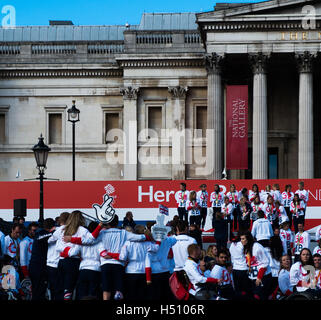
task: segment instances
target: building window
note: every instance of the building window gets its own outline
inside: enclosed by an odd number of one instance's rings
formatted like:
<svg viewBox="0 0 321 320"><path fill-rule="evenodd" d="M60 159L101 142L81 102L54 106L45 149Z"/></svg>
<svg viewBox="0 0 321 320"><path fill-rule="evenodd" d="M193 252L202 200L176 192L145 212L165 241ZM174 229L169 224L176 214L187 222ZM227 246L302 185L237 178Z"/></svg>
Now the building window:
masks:
<svg viewBox="0 0 321 320"><path fill-rule="evenodd" d="M49 114L48 125L49 123L49 144L62 144L62 114L58 114L52 113L53 114Z"/></svg>
<svg viewBox="0 0 321 320"><path fill-rule="evenodd" d="M121 132L111 132L111 130L118 129L122 130L123 124L123 116L122 112L123 110L123 106L121 105L115 105L117 106L111 105L101 105L102 111L103 122L102 127L103 131L101 132L103 133L102 142L104 144L116 142L122 144L122 140L123 138Z"/></svg>
<svg viewBox="0 0 321 320"><path fill-rule="evenodd" d="M252 173L253 161L252 148L248 148L248 168L249 169L245 170L245 179L252 179Z"/></svg>
<svg viewBox="0 0 321 320"><path fill-rule="evenodd" d="M278 168L279 170L278 163L278 148L268 148L268 179L278 179ZM253 162L252 148L248 148L248 168L245 172L245 179L252 179L252 172Z"/></svg>
<svg viewBox="0 0 321 320"><path fill-rule="evenodd" d="M138 129L140 132L138 140L141 141L146 141L152 138L153 139L157 139L161 138L162 130L166 128L166 103L167 99L148 99L144 101L145 105L140 118L141 120L141 125L138 126ZM153 142L157 143L156 140Z"/></svg>
<svg viewBox="0 0 321 320"><path fill-rule="evenodd" d="M108 133L110 130L117 129L121 129L120 117L120 113L118 112L106 112L105 115L105 134L106 140L105 138L105 143L112 142L114 142L114 139L108 137Z"/></svg>
<svg viewBox="0 0 321 320"><path fill-rule="evenodd" d="M0 114L0 144L5 144L6 142L6 115L4 114Z"/></svg>
<svg viewBox="0 0 321 320"><path fill-rule="evenodd" d="M206 137L207 121L207 107L205 106L196 106L196 115L195 124L195 128L202 131L201 137Z"/></svg>
<svg viewBox="0 0 321 320"><path fill-rule="evenodd" d="M6 144L10 141L8 141L9 133L9 129L8 114L10 106L2 105L0 105L0 144Z"/></svg>
<svg viewBox="0 0 321 320"><path fill-rule="evenodd" d="M67 124L66 113L67 105L48 105L44 107L46 114L46 143L54 145L55 144L60 145L66 143L66 122Z"/></svg>
<svg viewBox="0 0 321 320"><path fill-rule="evenodd" d="M271 179L278 179L278 148L269 148L268 151L268 178Z"/></svg>
<svg viewBox="0 0 321 320"><path fill-rule="evenodd" d="M148 129L152 129L159 133L162 128L162 107L160 106L150 106L148 109Z"/></svg>

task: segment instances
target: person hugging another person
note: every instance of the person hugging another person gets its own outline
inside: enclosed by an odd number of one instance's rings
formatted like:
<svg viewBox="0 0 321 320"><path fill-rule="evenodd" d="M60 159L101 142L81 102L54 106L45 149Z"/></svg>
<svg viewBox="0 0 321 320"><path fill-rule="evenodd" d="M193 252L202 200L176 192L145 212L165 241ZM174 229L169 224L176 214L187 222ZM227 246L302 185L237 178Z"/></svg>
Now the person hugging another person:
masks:
<svg viewBox="0 0 321 320"><path fill-rule="evenodd" d="M73 293L77 283L79 274L79 269L81 260L79 255L77 254L70 256L68 254L69 250L78 245L89 245L94 244L96 238L97 238L102 227L102 223L99 224L92 234L85 227L85 220L81 211L75 210L69 215L65 225L62 228L62 232L60 233L60 237L57 241L56 246L56 250L60 252L60 259L58 265L59 272L62 276L62 284L64 292L64 300L67 301L72 300Z"/></svg>
<svg viewBox="0 0 321 320"><path fill-rule="evenodd" d="M199 284L210 283L215 284L219 284L223 281L220 279L215 279L211 277L205 277L202 273L200 267L201 250L197 244L190 244L187 249L188 253L188 257L185 263L184 267L184 271L185 271L192 286L189 290L189 293L193 296L194 296L203 289L201 287Z"/></svg>
<svg viewBox="0 0 321 320"><path fill-rule="evenodd" d="M56 220L56 224L59 224L53 228L52 232L53 232L52 236L48 240L47 263L48 284L48 288L50 293L50 300L63 300L63 294L64 296L62 281L62 275L58 270L58 265L60 258L60 252L56 251L56 246L57 240L61 238L61 234L63 230L62 226L63 227L68 219L70 212L62 212Z"/></svg>
<svg viewBox="0 0 321 320"><path fill-rule="evenodd" d="M78 245L71 248L66 253L65 257L73 257L78 255L81 259L79 267L79 274L77 286L77 299L82 300L87 298L96 299L99 297L100 290L100 281L101 277L100 268L100 257L98 248L101 237L100 234L91 245ZM87 228L90 233L94 232L98 226L97 222L91 221Z"/></svg>
<svg viewBox="0 0 321 320"><path fill-rule="evenodd" d="M116 214L113 219L108 223L107 228L101 232L101 240L99 243L99 247L101 267L103 300L110 300L113 292L115 300L122 300L123 298L124 287L125 265L124 261L120 261L119 258L122 248L127 241L138 242L149 241L151 238L150 231L145 230L144 234L135 234L122 229L118 229L119 218Z"/></svg>
<svg viewBox="0 0 321 320"><path fill-rule="evenodd" d="M159 245L155 243L150 241L140 242L126 241L122 248L119 256L119 260L126 263L125 274L124 291L124 295L125 299L130 301L137 300L141 301L152 297L148 295L148 290L147 286L152 283L152 277L150 264L150 260L149 253L155 253L159 250ZM142 225L136 225L134 231L136 235L144 235L145 231L145 227ZM154 240L151 237L150 240Z"/></svg>

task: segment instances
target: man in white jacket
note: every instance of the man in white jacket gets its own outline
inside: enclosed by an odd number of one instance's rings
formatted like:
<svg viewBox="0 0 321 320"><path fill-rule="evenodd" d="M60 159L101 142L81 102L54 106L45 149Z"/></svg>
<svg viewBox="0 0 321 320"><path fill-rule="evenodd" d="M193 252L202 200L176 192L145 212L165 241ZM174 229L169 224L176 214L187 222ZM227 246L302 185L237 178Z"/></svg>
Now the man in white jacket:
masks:
<svg viewBox="0 0 321 320"><path fill-rule="evenodd" d="M60 253L56 249L56 244L57 240L61 237L61 234L63 230L62 226L64 226L69 216L69 212L64 212L60 214L58 221L59 221L59 226L55 228L53 234L48 240L47 265L48 283L48 287L50 291L50 300L63 300L63 294L62 275L58 273L58 265L60 257Z"/></svg>
<svg viewBox="0 0 321 320"><path fill-rule="evenodd" d="M101 232L101 241L98 247L100 253L102 282L103 300L110 300L112 291L116 291L115 298L121 300L123 297L123 282L125 273L124 262L118 260L122 248L126 241L143 241L151 239L147 234L134 234L122 229L118 229L118 217L116 214L112 221L108 225L108 229Z"/></svg>
<svg viewBox="0 0 321 320"><path fill-rule="evenodd" d="M184 270L186 273L192 285L192 287L189 291L190 294L194 295L199 291L201 290L201 287L196 284L203 283L209 283L220 284L222 283L222 279L215 279L210 277L206 277L201 274L200 271L199 264L199 260L201 253L200 247L196 244L192 244L188 246L188 257L186 261L184 266Z"/></svg>
<svg viewBox="0 0 321 320"><path fill-rule="evenodd" d="M258 219L253 223L252 232L251 230L252 235L261 245L265 247L269 246L269 239L274 235L271 223L266 219L263 211L259 209L258 214Z"/></svg>
<svg viewBox="0 0 321 320"><path fill-rule="evenodd" d="M174 271L178 271L183 270L186 261L188 257L188 251L187 249L190 244L197 244L196 240L193 238L187 235L187 223L184 221L180 220L177 225L176 227L176 231L177 235L175 236L174 236L177 241L175 245L172 248L175 265Z"/></svg>
<svg viewBox="0 0 321 320"><path fill-rule="evenodd" d="M299 223L298 226L298 232L295 236L294 243L294 248L295 262L299 261L299 257L302 250L302 249L306 248L309 249L310 243L310 237L308 232L304 231L304 227L303 223Z"/></svg>
<svg viewBox="0 0 321 320"><path fill-rule="evenodd" d="M24 276L24 278L28 278L29 277L29 273L28 269L32 251L32 246L35 235L35 233L39 226L36 222L31 222L28 226L28 234L20 243L20 264L21 270Z"/></svg>

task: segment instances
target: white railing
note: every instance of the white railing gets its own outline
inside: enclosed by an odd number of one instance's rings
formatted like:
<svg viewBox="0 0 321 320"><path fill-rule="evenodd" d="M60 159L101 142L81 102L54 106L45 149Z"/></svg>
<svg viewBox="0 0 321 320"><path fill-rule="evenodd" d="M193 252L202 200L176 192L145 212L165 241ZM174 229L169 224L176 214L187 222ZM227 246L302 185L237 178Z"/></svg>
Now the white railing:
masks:
<svg viewBox="0 0 321 320"><path fill-rule="evenodd" d="M0 46L0 55L15 55L20 54L20 45L9 45L3 44L1 45Z"/></svg>
<svg viewBox="0 0 321 320"><path fill-rule="evenodd" d="M161 34L155 34L151 33L153 34L137 34L136 37L136 43L139 44L154 44L152 45L159 44L171 44L173 43L172 34L167 33Z"/></svg>
<svg viewBox="0 0 321 320"><path fill-rule="evenodd" d="M184 36L185 43L190 44L199 44L201 42L200 35L199 33L185 33Z"/></svg>
<svg viewBox="0 0 321 320"><path fill-rule="evenodd" d="M31 52L33 54L76 54L76 45L68 44L38 44L36 45L32 45Z"/></svg>
<svg viewBox="0 0 321 320"><path fill-rule="evenodd" d="M124 45L122 44L88 44L87 50L88 54L111 54L122 53L124 50Z"/></svg>

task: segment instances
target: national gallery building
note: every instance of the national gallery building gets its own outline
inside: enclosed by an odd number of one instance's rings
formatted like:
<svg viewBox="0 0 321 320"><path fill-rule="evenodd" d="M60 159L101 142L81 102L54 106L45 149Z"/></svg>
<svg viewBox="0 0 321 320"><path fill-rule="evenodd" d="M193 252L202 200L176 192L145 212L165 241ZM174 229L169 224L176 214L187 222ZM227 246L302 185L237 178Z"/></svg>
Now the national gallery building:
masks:
<svg viewBox="0 0 321 320"><path fill-rule="evenodd" d="M248 169L226 171L229 179L294 179L321 178L321 92L321 1L303 0L272 0L253 4L217 4L213 11L197 13L143 13L140 24L117 26L76 26L70 21L50 21L48 26L28 26L0 29L0 181L19 181L37 176L36 162L31 148L36 144L41 133L50 149L45 176L62 180L72 180L72 126L68 119L68 112L73 100L80 111L80 121L75 124L76 158L76 180L221 179L226 162L226 85L248 85L248 147L241 152L248 153ZM189 133L182 136L182 144L176 149L169 135L163 134L165 128ZM207 161L212 165L209 172L200 170ZM313 18L306 19L306 8L315 13ZM125 133L122 137L109 134L113 130ZM179 161L170 161L178 154Z"/></svg>

